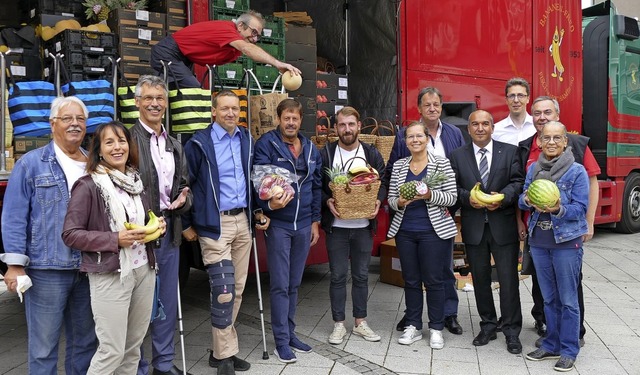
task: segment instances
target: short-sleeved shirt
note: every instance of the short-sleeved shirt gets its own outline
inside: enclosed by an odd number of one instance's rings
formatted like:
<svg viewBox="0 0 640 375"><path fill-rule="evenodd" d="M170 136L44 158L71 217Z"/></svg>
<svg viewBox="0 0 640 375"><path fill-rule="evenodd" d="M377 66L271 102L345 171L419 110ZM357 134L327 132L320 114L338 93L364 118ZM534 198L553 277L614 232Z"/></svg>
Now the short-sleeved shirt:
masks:
<svg viewBox="0 0 640 375"><path fill-rule="evenodd" d="M234 61L243 54L229 43L238 40L243 40L242 36L238 33L236 24L231 21L215 20L217 21L206 21L195 23L178 31L172 35L180 50L185 57L191 62L202 65L222 65Z"/></svg>

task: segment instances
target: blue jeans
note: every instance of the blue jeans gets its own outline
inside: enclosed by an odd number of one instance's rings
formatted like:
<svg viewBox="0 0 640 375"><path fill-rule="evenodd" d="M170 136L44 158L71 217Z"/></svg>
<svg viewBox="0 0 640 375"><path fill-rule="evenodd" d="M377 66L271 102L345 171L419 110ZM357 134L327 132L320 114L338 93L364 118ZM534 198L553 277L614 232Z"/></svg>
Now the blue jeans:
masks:
<svg viewBox="0 0 640 375"><path fill-rule="evenodd" d="M160 248L155 249L156 263L158 264L157 275L160 281L159 299L163 304L166 316L166 320L155 319L150 325L152 341L152 362L153 368L162 371L169 371L173 366L173 362L175 354L175 347L174 334L176 329L177 315L177 303L178 271L180 259L179 252L179 248L172 245L172 236L166 235L162 239ZM141 348L141 358L138 370L138 375L145 375L149 373L149 362L143 358L142 347ZM165 218L167 221L167 228L171 228L170 222L170 218Z"/></svg>
<svg viewBox="0 0 640 375"><path fill-rule="evenodd" d="M339 322L345 320L346 288L347 277L350 259L352 281L351 291L353 306L353 318L367 318L368 275L373 243L373 237L369 228L343 228L333 227L330 233L326 233L326 244L331 274L330 287L330 296L333 321Z"/></svg>
<svg viewBox="0 0 640 375"><path fill-rule="evenodd" d="M301 283L307 257L310 250L311 226L297 230L292 230L270 226L266 232L266 237L268 268L270 276L270 288L271 322L276 346L288 346L291 338L294 337L295 325L295 314L297 302L298 290Z"/></svg>
<svg viewBox="0 0 640 375"><path fill-rule="evenodd" d="M406 310L406 326L411 325L415 326L418 330L422 329L423 296L422 283L426 286L427 291L426 296L429 321L428 327L437 330L442 330L444 326L445 280L443 270L447 268L451 261L453 254L453 238L445 240L439 238L434 231L424 232L411 232L400 230L396 236L396 244L399 255L404 283Z"/></svg>
<svg viewBox="0 0 640 375"><path fill-rule="evenodd" d="M63 325L66 337L66 346L65 369L67 375L86 374L88 368L97 346L94 324L90 301L89 281L87 277L75 270L44 270L27 268L27 274L31 278L33 285L25 294L25 305L28 335L28 361L29 373L40 375L57 375L58 353L58 347Z"/></svg>
<svg viewBox="0 0 640 375"><path fill-rule="evenodd" d="M539 284L544 300L544 309L547 327L547 334L542 343L542 348L547 351L571 358L575 360L579 352L580 314L577 293L583 254L583 248L576 249L572 248L564 249L549 249L530 246L531 252L534 263Z"/></svg>

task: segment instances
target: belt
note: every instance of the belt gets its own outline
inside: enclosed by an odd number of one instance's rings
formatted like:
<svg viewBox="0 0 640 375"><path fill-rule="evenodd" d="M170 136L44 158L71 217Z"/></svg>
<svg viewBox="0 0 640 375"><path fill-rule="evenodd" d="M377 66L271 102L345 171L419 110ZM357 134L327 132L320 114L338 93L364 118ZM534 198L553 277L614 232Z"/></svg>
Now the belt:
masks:
<svg viewBox="0 0 640 375"><path fill-rule="evenodd" d="M538 221L536 224L536 226L540 228L542 230L551 230L553 227L552 221Z"/></svg>
<svg viewBox="0 0 640 375"><path fill-rule="evenodd" d="M229 210L220 212L221 215L229 215L234 216L244 212L245 208L236 208Z"/></svg>

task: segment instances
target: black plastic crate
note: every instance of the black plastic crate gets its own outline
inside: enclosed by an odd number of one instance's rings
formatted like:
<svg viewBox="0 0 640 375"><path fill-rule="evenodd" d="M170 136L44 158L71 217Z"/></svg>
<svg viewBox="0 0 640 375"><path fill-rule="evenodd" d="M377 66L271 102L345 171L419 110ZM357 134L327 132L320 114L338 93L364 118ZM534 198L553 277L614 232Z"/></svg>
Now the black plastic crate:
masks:
<svg viewBox="0 0 640 375"><path fill-rule="evenodd" d="M76 82L103 79L111 81L112 77L110 72L104 72L88 70L80 71L70 72L69 75L71 82Z"/></svg>
<svg viewBox="0 0 640 375"><path fill-rule="evenodd" d="M88 53L80 51L68 51L64 56L63 60L66 67L73 69L93 68L93 67L110 69L112 62L115 62L116 58L116 54L110 54Z"/></svg>
<svg viewBox="0 0 640 375"><path fill-rule="evenodd" d="M53 37L47 44L49 52L54 53L61 53L64 51L79 51L99 53L112 54L116 52L117 41L116 34L112 33L107 33L78 30L71 30L67 29Z"/></svg>
<svg viewBox="0 0 640 375"><path fill-rule="evenodd" d="M39 14L62 15L73 15L77 17L84 15L85 9L83 5L84 0L27 0L27 9L30 14Z"/></svg>

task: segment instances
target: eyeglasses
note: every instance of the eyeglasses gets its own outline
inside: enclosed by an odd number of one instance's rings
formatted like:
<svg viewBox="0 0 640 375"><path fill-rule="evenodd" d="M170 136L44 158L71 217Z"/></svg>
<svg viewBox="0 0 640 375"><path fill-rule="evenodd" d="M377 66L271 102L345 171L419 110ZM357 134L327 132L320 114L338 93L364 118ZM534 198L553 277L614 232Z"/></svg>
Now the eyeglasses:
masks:
<svg viewBox="0 0 640 375"><path fill-rule="evenodd" d="M139 98L145 103L152 103L155 99L157 103L164 103L166 100L167 99L163 96L152 96L148 95L146 96L136 96Z"/></svg>
<svg viewBox="0 0 640 375"><path fill-rule="evenodd" d="M413 135L410 135L405 138L408 140L413 140L415 139L420 140L426 138L426 135L424 134L417 134Z"/></svg>
<svg viewBox="0 0 640 375"><path fill-rule="evenodd" d="M258 40L260 39L261 33L256 29L248 25L245 25L251 30L252 34L252 37L256 38Z"/></svg>
<svg viewBox="0 0 640 375"><path fill-rule="evenodd" d="M67 124L71 124L74 120L74 119L79 123L84 123L86 122L86 118L83 116L65 116L61 117L53 117L53 119L60 119L63 123Z"/></svg>
<svg viewBox="0 0 640 375"><path fill-rule="evenodd" d="M540 138L542 142L542 143L546 144L553 140L554 143L559 143L563 141L565 137L557 135L552 137L553 136L547 136L545 135Z"/></svg>
<svg viewBox="0 0 640 375"><path fill-rule="evenodd" d="M515 101L516 97L520 102L529 96L526 94L522 94L518 93L520 94L513 94L507 95L507 99L511 101Z"/></svg>

